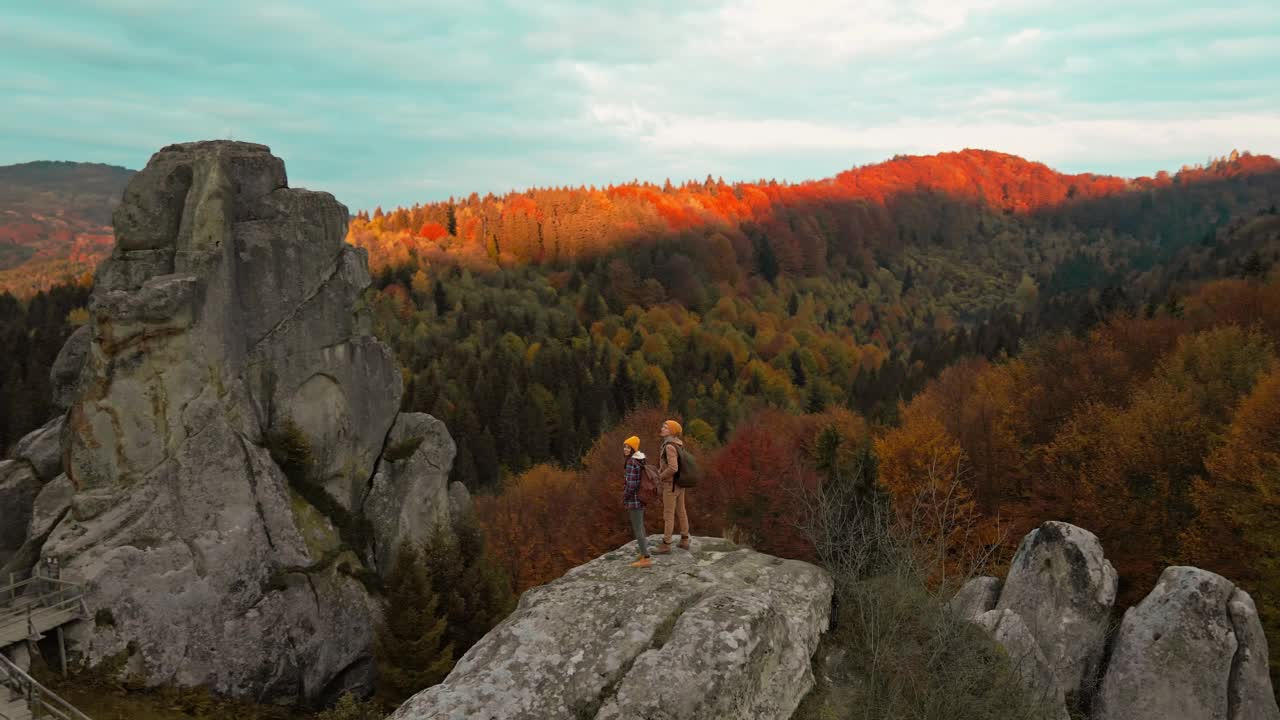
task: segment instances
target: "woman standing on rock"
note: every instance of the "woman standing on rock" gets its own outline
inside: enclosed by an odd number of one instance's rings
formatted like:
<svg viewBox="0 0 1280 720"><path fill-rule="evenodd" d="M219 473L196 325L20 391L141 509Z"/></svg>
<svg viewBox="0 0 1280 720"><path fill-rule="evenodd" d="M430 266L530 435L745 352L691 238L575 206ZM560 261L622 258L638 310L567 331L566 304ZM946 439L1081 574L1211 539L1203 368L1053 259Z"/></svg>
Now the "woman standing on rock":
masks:
<svg viewBox="0 0 1280 720"><path fill-rule="evenodd" d="M639 451L640 440L637 436L633 436L624 441L624 454L626 458L624 468L624 482L623 505L628 512L640 555L630 566L639 568L650 567L652 563L648 547L644 524L644 505L638 496L645 469L645 455Z"/></svg>

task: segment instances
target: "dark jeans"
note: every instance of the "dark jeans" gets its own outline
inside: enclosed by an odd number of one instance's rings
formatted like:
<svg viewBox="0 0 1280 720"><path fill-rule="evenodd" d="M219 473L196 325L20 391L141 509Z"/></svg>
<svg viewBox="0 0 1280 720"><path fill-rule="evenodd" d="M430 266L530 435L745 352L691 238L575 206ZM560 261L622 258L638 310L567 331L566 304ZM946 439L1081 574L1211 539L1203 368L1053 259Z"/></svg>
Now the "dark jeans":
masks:
<svg viewBox="0 0 1280 720"><path fill-rule="evenodd" d="M650 556L644 524L644 508L627 509L630 518L632 527L637 543L640 555L646 558Z"/></svg>

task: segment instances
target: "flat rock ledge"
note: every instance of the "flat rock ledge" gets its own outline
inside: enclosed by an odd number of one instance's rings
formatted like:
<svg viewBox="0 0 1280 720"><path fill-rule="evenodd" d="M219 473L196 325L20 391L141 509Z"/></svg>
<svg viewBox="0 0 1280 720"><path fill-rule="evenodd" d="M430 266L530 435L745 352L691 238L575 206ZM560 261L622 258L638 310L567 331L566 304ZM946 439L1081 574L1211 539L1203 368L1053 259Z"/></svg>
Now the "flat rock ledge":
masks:
<svg viewBox="0 0 1280 720"><path fill-rule="evenodd" d="M635 570L627 565L637 557L634 541L570 571L557 580L524 593L515 612L466 653L444 682L412 697L391 716L392 720L545 720L553 718L610 720L787 719L814 683L809 661L829 621L833 583L827 572L806 562L776 558L716 538L694 537L690 551L674 549L671 555L655 555L652 568Z"/></svg>

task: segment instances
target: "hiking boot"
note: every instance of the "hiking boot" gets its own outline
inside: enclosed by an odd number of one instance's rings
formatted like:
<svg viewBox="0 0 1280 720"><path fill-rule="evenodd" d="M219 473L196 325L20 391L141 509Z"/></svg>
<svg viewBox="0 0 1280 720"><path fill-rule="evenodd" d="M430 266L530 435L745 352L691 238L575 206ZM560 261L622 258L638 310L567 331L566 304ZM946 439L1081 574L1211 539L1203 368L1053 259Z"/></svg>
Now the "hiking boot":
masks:
<svg viewBox="0 0 1280 720"><path fill-rule="evenodd" d="M672 547L670 543L666 542L663 542L655 548L653 552L660 554L667 554L672 551Z"/></svg>
<svg viewBox="0 0 1280 720"><path fill-rule="evenodd" d="M686 550L690 550L690 541L688 537L683 537L677 546L681 549Z"/></svg>
<svg viewBox="0 0 1280 720"><path fill-rule="evenodd" d="M647 568L652 566L652 562L651 558L647 557L641 557L634 562L630 564L630 567L637 568Z"/></svg>

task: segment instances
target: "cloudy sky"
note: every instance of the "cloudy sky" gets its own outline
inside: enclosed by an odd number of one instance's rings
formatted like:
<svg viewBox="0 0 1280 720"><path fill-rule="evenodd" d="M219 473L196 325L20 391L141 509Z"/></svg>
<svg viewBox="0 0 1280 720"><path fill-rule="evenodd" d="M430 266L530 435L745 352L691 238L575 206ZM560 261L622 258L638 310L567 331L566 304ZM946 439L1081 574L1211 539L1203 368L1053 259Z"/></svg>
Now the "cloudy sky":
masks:
<svg viewBox="0 0 1280 720"><path fill-rule="evenodd" d="M6 7L0 35L0 164L46 159L97 161L139 168L161 144L216 137L264 142L287 161L292 185L329 190L354 209L537 186L723 176L727 180L816 178L899 154L979 147L1017 153L1066 171L1099 171L1132 176L1192 164L1237 148L1280 155L1280 6L1273 0L1222 3L1137 0L703 0L624 2L541 0L518 2L411 0L225 0L188 11L172 0L46 0Z"/></svg>

